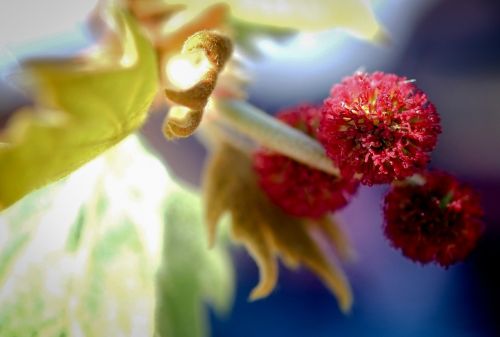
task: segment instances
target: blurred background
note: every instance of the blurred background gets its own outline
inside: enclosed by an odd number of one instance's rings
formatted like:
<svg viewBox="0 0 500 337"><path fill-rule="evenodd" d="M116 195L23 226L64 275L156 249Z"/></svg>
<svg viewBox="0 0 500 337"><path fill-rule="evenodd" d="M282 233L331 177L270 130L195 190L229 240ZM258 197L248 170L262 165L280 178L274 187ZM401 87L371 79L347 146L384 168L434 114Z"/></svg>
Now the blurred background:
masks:
<svg viewBox="0 0 500 337"><path fill-rule="evenodd" d="M257 267L241 247L233 247L233 258L237 273L237 292L233 310L224 318L211 315L212 335L218 337L316 336L500 336L500 273L497 266L500 256L500 112L500 2L496 0L374 0L376 15L392 38L387 45L375 45L359 40L340 30L298 35L279 42L264 39L256 42L262 55L244 62L252 79L249 89L249 102L272 114L282 108L302 102L320 103L327 95L331 86L356 70L393 72L416 80L417 85L426 92L441 114L443 131L430 166L451 172L477 189L481 194L486 213L486 231L477 248L465 262L445 270L439 267L418 265L404 258L388 244L382 233L381 201L386 187L361 188L355 200L338 215L358 252L358 261L345 267L353 287L355 302L352 312L346 316L339 312L335 299L315 277L303 270L293 272L282 268L277 289L266 299L249 303L247 297L258 279ZM48 1L54 6L24 0L13 6L3 3L0 7L0 126L6 115L25 100L8 82L10 71L19 59L32 55L69 54L92 43L81 25L96 1ZM160 129L163 113L152 115L142 132L166 160L175 175L194 186L198 186L205 156L203 146L194 138L168 143L164 140Z"/></svg>

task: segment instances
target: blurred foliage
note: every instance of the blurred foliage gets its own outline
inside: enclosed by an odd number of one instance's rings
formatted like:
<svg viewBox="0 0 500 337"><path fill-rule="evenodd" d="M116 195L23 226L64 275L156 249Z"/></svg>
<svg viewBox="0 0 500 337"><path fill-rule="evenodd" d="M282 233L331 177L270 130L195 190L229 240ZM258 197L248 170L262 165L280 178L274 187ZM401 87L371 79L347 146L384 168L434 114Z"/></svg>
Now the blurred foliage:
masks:
<svg viewBox="0 0 500 337"><path fill-rule="evenodd" d="M0 215L0 336L154 336L156 329L159 336L205 336L208 332L203 301L208 300L221 312L229 308L233 293L233 273L229 259L223 246L208 251L201 221L200 200L193 192L186 191L173 181L161 163L141 143L136 136L131 136L119 145L86 165L67 178L31 194Z"/></svg>
<svg viewBox="0 0 500 337"><path fill-rule="evenodd" d="M207 317L203 314L204 308L200 299L204 298L209 300L219 314L226 313L230 308L234 287L233 272L231 268L230 258L221 245L208 250L206 236L201 213L201 201L198 195L187 190L177 190L168 198L166 210L166 223L164 239L163 263L158 274L159 288L158 286L157 325L159 335L163 337L174 336L187 336L192 337L205 336L209 330L207 324Z"/></svg>

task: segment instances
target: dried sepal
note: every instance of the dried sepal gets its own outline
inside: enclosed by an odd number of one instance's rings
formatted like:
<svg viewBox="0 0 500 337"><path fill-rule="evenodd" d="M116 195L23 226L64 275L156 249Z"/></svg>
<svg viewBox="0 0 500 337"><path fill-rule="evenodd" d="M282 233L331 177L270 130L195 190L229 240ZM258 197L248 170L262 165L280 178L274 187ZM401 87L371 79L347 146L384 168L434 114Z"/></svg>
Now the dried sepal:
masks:
<svg viewBox="0 0 500 337"><path fill-rule="evenodd" d="M229 212L231 216L233 238L244 244L259 266L260 276L259 284L254 288L250 296L252 300L258 299L269 295L276 285L278 271L277 266L276 256L280 256L289 267L295 267L302 264L306 266L322 279L325 284L337 298L342 311L349 311L352 304L352 298L350 286L342 270L329 260L325 253L320 249L312 234L315 228L324 227L325 223L316 222L312 220L291 217L272 204L263 193L257 183L248 155L226 143L222 143L215 147L205 171L203 186L205 205L205 216L209 240L209 244L213 245L218 222L225 212ZM330 236L326 234L325 238L330 245L342 246L337 235L333 241Z"/></svg>
<svg viewBox="0 0 500 337"><path fill-rule="evenodd" d="M342 230L338 222L334 217L328 216L324 216L316 221L314 224L321 234L326 237L328 241L332 243L336 251L340 258L344 261L353 261L356 257L356 253L346 235Z"/></svg>
<svg viewBox="0 0 500 337"><path fill-rule="evenodd" d="M201 31L193 35L185 42L182 53L187 55L199 52L203 52L210 63L208 70L201 76L199 81L191 87L185 90L165 89L165 96L172 102L190 109L182 118L168 115L164 122L164 134L169 139L180 137L188 137L193 133L201 121L202 115L209 98L215 88L218 76L231 55L232 49L231 41L227 37L208 31Z"/></svg>

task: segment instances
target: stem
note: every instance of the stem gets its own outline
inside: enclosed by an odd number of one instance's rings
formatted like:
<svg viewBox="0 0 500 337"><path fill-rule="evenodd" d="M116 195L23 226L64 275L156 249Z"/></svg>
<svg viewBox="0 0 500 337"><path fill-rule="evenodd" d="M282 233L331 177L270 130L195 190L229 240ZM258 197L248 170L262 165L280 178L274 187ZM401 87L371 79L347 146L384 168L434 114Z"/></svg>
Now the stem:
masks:
<svg viewBox="0 0 500 337"><path fill-rule="evenodd" d="M245 102L238 100L217 100L215 110L223 123L233 128L251 138L260 144L272 150L280 153L311 167L336 176L340 176L338 168L334 166L330 158L326 156L323 148L316 140L268 115L268 114Z"/></svg>
<svg viewBox="0 0 500 337"><path fill-rule="evenodd" d="M211 118L205 115L203 122L203 128L200 128L196 134L205 145L209 149L222 142L228 142L243 153L249 156L255 149L255 145L251 139L242 137L242 135L232 128L228 128L227 125L221 122L220 118Z"/></svg>

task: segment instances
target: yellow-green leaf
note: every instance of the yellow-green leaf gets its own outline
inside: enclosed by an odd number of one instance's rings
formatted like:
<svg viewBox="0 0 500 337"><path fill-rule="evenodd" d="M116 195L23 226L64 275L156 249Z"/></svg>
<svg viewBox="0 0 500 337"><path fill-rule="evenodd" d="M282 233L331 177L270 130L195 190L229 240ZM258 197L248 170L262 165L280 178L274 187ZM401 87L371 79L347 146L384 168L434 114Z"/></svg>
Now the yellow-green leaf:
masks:
<svg viewBox="0 0 500 337"><path fill-rule="evenodd" d="M4 132L0 134L0 210L9 206L33 190L65 176L121 140L141 125L146 118L148 109L157 90L157 63L152 45L140 34L138 26L129 15L113 7L109 10L107 18L111 27L116 30L117 37L112 45L97 57L87 57L67 59L33 60L25 62L23 68L34 85L35 107L25 108L15 114Z"/></svg>
<svg viewBox="0 0 500 337"><path fill-rule="evenodd" d="M286 1L280 0L257 0L253 1L237 0L226 0L225 2L230 5L232 15L236 18L246 22L280 28L289 28L306 31L315 31L339 27L347 29L363 38L372 39L379 39L383 38L384 33L367 2L363 0L290 0ZM213 0L207 1L203 0L183 0L178 2L197 8L219 1Z"/></svg>

